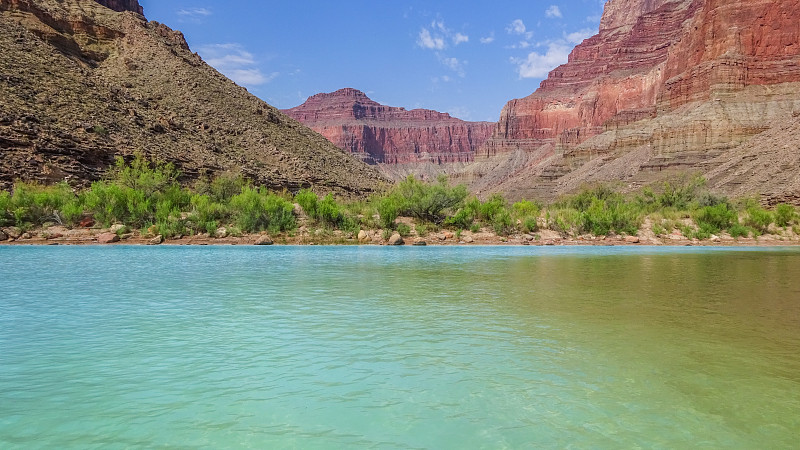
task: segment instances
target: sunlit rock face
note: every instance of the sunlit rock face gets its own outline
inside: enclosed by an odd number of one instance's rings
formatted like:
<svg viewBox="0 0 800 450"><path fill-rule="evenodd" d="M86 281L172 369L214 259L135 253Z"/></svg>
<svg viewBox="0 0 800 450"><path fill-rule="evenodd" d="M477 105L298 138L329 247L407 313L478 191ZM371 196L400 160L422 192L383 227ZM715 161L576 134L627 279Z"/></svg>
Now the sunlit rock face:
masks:
<svg viewBox="0 0 800 450"><path fill-rule="evenodd" d="M399 164L427 162L435 164L472 161L476 150L485 142L492 132L494 124L486 122L467 122L436 111L421 109L408 110L398 107L385 106L372 100L364 93L356 89L346 88L334 92L314 95L301 105L283 112L310 127L338 146L358 156L369 163Z"/></svg>
<svg viewBox="0 0 800 450"><path fill-rule="evenodd" d="M492 136L477 153L478 160L512 155L519 160L511 173L481 187L488 189L534 188L551 193L564 192L583 182L625 179L646 183L646 176L636 178L640 172L674 168L707 172L713 158L731 157L738 146L778 124L795 121L800 108L800 0L608 0L598 33L574 48L567 63L553 70L532 95L506 103ZM743 171L739 184L755 188L758 183L747 178L750 171ZM640 152L623 164L618 157L632 152ZM472 174L479 178L487 169ZM608 165L617 160L613 171Z"/></svg>

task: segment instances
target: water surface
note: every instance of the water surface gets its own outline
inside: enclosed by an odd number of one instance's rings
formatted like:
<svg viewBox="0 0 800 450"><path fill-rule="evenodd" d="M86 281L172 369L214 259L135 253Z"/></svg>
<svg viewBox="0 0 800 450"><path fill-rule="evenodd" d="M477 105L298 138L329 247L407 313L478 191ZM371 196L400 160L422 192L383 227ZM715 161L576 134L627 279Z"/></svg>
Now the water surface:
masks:
<svg viewBox="0 0 800 450"><path fill-rule="evenodd" d="M800 252L794 249L455 247L0 247L0 448L254 447L285 448L631 448L795 448L800 424Z"/></svg>

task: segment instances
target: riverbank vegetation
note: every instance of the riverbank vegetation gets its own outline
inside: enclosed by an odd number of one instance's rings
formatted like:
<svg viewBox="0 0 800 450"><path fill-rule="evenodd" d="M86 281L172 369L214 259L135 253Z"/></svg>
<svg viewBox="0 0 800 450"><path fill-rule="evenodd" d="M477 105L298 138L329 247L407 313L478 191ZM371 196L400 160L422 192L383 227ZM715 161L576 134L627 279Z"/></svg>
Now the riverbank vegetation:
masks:
<svg viewBox="0 0 800 450"><path fill-rule="evenodd" d="M229 174L197 181L192 187L183 187L178 183L179 173L171 164L153 163L138 155L128 165L119 159L106 180L94 182L88 189L76 191L66 183L48 186L21 182L16 183L12 192L0 192L0 227L14 227L23 232L58 225L65 227L114 227L119 234L135 232L143 236L175 237L201 235L211 238L261 233L295 236L300 232L317 236L337 236L340 240L355 239L366 230L386 241L394 234L420 239L443 230L461 240L462 234L491 233L500 238L521 234L536 238L545 231L566 236L634 236L646 234L659 238L678 236L688 239L707 240L726 233L733 238L753 237L785 231L800 235L800 222L796 208L786 203L767 210L754 199L733 200L710 193L702 178L691 178L625 195L608 186L593 186L549 204L531 200L509 202L497 193L483 200L470 195L464 185L450 186L444 176L431 184L410 177L365 200L343 202L329 194L322 196L309 190L274 192L252 185L241 176Z"/></svg>

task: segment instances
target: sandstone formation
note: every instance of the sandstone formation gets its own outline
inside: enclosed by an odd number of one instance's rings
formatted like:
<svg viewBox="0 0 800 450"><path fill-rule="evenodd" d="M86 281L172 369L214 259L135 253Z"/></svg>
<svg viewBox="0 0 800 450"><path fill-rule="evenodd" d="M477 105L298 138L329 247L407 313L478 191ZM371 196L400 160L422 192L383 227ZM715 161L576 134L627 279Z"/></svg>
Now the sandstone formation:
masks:
<svg viewBox="0 0 800 450"><path fill-rule="evenodd" d="M621 181L631 189L668 177L678 170L707 174L712 186L725 193L760 194L766 203L789 200L800 203L800 180L796 174L800 163L800 140L788 124L797 124L800 113L800 0L608 0L598 34L584 41L571 52L568 63L554 69L536 92L523 99L512 100L505 106L492 136L478 152L479 163L464 174L478 191L507 191L514 197L550 197L575 189L588 182Z"/></svg>
<svg viewBox="0 0 800 450"><path fill-rule="evenodd" d="M429 163L438 164L473 161L475 151L491 135L494 125L487 122L467 122L436 111L421 109L408 110L404 108L385 106L372 100L360 90L346 88L334 92L314 95L301 105L284 111L288 115L307 125L324 136L333 143L371 164L398 164Z"/></svg>
<svg viewBox="0 0 800 450"><path fill-rule="evenodd" d="M232 170L270 188L295 190L304 187L346 195L361 195L375 190L385 179L375 170L335 146L316 133L245 91L203 62L197 54L191 52L181 33L156 22L146 21L136 0L0 0L0 182L0 189L9 189L15 179L51 182L66 180L79 186L100 178L116 156L128 157L137 151L177 164L186 181L203 175Z"/></svg>

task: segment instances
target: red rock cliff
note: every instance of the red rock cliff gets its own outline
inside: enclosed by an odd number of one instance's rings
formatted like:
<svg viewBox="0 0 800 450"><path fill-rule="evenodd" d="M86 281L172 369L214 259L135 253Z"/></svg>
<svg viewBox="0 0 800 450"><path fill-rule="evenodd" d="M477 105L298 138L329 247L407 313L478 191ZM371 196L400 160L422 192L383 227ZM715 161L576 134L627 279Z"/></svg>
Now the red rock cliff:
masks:
<svg viewBox="0 0 800 450"><path fill-rule="evenodd" d="M598 33L573 49L567 63L553 70L532 95L507 103L492 136L478 152L480 165L465 175L477 192L502 191L515 196L554 196L574 190L584 183L624 181L631 189L658 181L679 170L706 174L711 186L731 195L761 195L765 202L790 201L800 204L800 177L795 176L800 160L800 139L785 130L800 117L800 0L608 0ZM728 173L719 172L718 167L728 167Z"/></svg>
<svg viewBox="0 0 800 450"><path fill-rule="evenodd" d="M800 81L800 0L610 0L606 5L598 34L586 40L571 52L568 63L553 70L537 91L525 98L510 101L504 108L492 139L482 152L486 157L515 148L535 147L548 143L569 147L578 144L606 130L609 125L627 124L673 110L687 103L708 100L716 93L740 90L748 86Z"/></svg>
<svg viewBox="0 0 800 450"><path fill-rule="evenodd" d="M475 150L481 146L492 132L494 124L486 122L467 122L452 117L448 114L424 109L407 110L403 108L382 105L370 99L362 92L355 89L347 88L334 92L314 95L301 105L283 112L310 127L338 146L371 163L401 164L406 163L429 162L438 164L450 162L467 162L473 160Z"/></svg>

